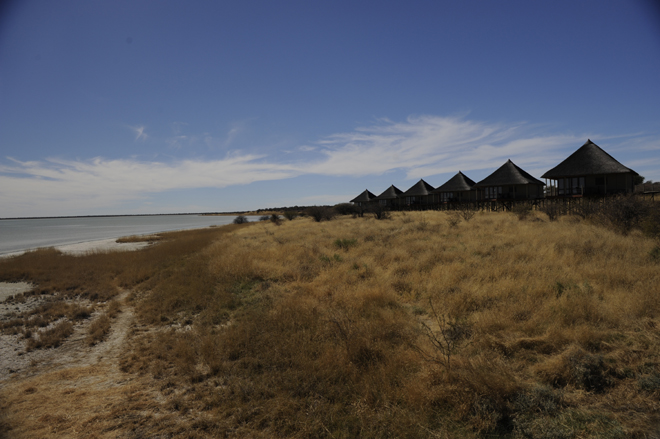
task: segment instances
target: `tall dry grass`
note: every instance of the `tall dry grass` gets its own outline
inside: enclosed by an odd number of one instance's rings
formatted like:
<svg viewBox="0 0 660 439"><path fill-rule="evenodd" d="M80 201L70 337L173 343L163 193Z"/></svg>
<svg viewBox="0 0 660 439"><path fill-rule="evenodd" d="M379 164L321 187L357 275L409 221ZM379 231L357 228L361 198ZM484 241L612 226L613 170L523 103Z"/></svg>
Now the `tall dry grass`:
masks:
<svg viewBox="0 0 660 439"><path fill-rule="evenodd" d="M140 432L193 437L524 437L528 438L619 437L648 437L657 426L660 389L659 324L660 263L653 255L658 243L634 230L625 236L576 217L562 217L554 222L539 214L479 213L470 218L438 212L395 213L390 220L345 217L320 223L304 217L278 224L267 222L169 234L159 243L139 252L69 257L48 249L0 262L0 280L23 280L38 283L37 291L58 298L85 297L99 301L112 299L120 288L133 290L130 300L141 323L157 330L135 332L120 363L123 371L147 376L167 401L168 425L153 417L140 422ZM51 305L53 319L77 313L63 305ZM15 318L18 326L37 318L29 314ZM99 341L107 328L98 327Z"/></svg>
<svg viewBox="0 0 660 439"><path fill-rule="evenodd" d="M143 322L164 326L162 331L137 339L123 362L124 370L148 373L161 382L178 410L198 410L208 415L208 432L264 437L473 437L486 434L533 437L641 437L655 428L660 387L658 336L660 265L650 256L657 243L635 231L625 236L571 216L552 222L534 213L525 215L481 213L462 223L442 212L396 214L386 222L368 218L342 218L320 224L304 218L277 224L261 223L228 234L141 284L145 295L135 302ZM429 332L451 340L451 356L429 338Z"/></svg>

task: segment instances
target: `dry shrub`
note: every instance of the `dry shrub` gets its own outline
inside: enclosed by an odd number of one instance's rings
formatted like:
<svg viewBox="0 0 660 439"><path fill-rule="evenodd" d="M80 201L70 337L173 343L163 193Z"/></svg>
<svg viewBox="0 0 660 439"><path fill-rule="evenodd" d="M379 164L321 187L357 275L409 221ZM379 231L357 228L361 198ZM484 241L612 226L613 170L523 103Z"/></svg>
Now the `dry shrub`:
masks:
<svg viewBox="0 0 660 439"><path fill-rule="evenodd" d="M531 215L532 211L532 207L529 203L520 202L519 203L515 203L511 210L517 217L520 221L527 219Z"/></svg>
<svg viewBox="0 0 660 439"><path fill-rule="evenodd" d="M333 208L325 206L314 206L309 208L305 211L306 215L311 217L315 222L327 221L331 220L336 216L336 212Z"/></svg>
<svg viewBox="0 0 660 439"><path fill-rule="evenodd" d="M390 219L391 217L391 213L389 208L379 203L375 203L371 205L366 209L366 213L371 213L375 219L379 220Z"/></svg>
<svg viewBox="0 0 660 439"><path fill-rule="evenodd" d="M38 333L38 336L34 336L28 340L27 349L30 350L44 348L57 347L73 333L73 324L68 321L62 321L52 328Z"/></svg>
<svg viewBox="0 0 660 439"><path fill-rule="evenodd" d="M632 194L630 195L622 195L606 198L597 206L598 210L593 216L596 222L612 228L618 232L623 234L627 234L636 229L644 229L651 235L657 232L656 220L660 217L658 204L650 200Z"/></svg>
<svg viewBox="0 0 660 439"><path fill-rule="evenodd" d="M149 234L147 235L134 235L125 237L121 237L116 240L117 243L129 243L146 242L151 243L160 241L162 238L162 236L158 234Z"/></svg>
<svg viewBox="0 0 660 439"><path fill-rule="evenodd" d="M94 345L102 341L107 335L110 331L111 326L111 322L110 318L108 314L104 313L92 322L88 329L88 333L86 339L87 344Z"/></svg>
<svg viewBox="0 0 660 439"><path fill-rule="evenodd" d="M450 227L455 228L461 221L463 217L459 211L451 211L453 212L447 214L447 222Z"/></svg>
<svg viewBox="0 0 660 439"><path fill-rule="evenodd" d="M546 200L546 202L541 206L539 210L547 215L550 221L555 221L561 216L566 214L566 210L564 206L561 205L557 202L550 200Z"/></svg>

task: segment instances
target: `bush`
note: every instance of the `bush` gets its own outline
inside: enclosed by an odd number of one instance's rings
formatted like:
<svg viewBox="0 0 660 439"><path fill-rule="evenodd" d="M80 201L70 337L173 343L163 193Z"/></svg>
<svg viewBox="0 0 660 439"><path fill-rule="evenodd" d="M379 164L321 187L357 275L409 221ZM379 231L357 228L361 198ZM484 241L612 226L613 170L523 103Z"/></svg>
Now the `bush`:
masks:
<svg viewBox="0 0 660 439"><path fill-rule="evenodd" d="M291 221L297 217L298 215L298 213L293 211L285 211L283 214L284 218L285 218L290 221Z"/></svg>
<svg viewBox="0 0 660 439"><path fill-rule="evenodd" d="M649 253L649 255L653 261L658 262L660 262L660 246L656 245Z"/></svg>
<svg viewBox="0 0 660 439"><path fill-rule="evenodd" d="M547 201L539 210L547 215L550 221L555 221L557 218L565 213L563 207L558 204L551 201Z"/></svg>
<svg viewBox="0 0 660 439"><path fill-rule="evenodd" d="M261 217L260 215L259 221L268 221L272 218L271 217L270 215L262 215Z"/></svg>
<svg viewBox="0 0 660 439"><path fill-rule="evenodd" d="M458 208L457 207L457 212L459 212L461 218L467 222L469 222L475 215L477 211L475 208L474 208L469 204L460 204Z"/></svg>
<svg viewBox="0 0 660 439"><path fill-rule="evenodd" d="M626 234L635 229L641 229L643 224L648 217L650 217L654 209L648 200L631 195L621 195L604 200L599 217L601 222L609 225L622 234Z"/></svg>
<svg viewBox="0 0 660 439"><path fill-rule="evenodd" d="M351 203L340 203L342 204L337 204L334 208L339 215L352 215L359 214L360 210L359 207Z"/></svg>
<svg viewBox="0 0 660 439"><path fill-rule="evenodd" d="M391 217L389 208L378 203L370 206L366 209L367 212L373 214L375 219L379 220L388 219Z"/></svg>
<svg viewBox="0 0 660 439"><path fill-rule="evenodd" d="M351 247L356 245L358 240L354 239L336 239L334 243L335 246L340 249L347 250Z"/></svg>
<svg viewBox="0 0 660 439"><path fill-rule="evenodd" d="M526 203L518 203L513 205L512 212L517 216L519 220L524 220L529 217L532 211L532 206Z"/></svg>
<svg viewBox="0 0 660 439"><path fill-rule="evenodd" d="M641 228L644 234L653 238L660 239L660 203L651 203L648 213L646 217L642 219L641 224Z"/></svg>
<svg viewBox="0 0 660 439"><path fill-rule="evenodd" d="M272 214L269 219L270 219L271 222L278 226L281 224L281 220L278 214Z"/></svg>
<svg viewBox="0 0 660 439"><path fill-rule="evenodd" d="M249 221L247 217L243 215L239 215L233 220L233 224L241 224L248 223Z"/></svg>
<svg viewBox="0 0 660 439"><path fill-rule="evenodd" d="M573 210L573 214L578 216L584 219L589 219L593 218L598 215L601 210L601 206L599 202L592 200L583 198L577 205Z"/></svg>
<svg viewBox="0 0 660 439"><path fill-rule="evenodd" d="M306 214L312 217L315 222L320 222L324 220L328 221L332 219L336 216L336 211L332 208L324 206L314 206L307 209Z"/></svg>
<svg viewBox="0 0 660 439"><path fill-rule="evenodd" d="M107 314L104 314L99 317L90 325L86 339L86 342L91 346L96 344L104 339L110 331L111 325L110 319Z"/></svg>
<svg viewBox="0 0 660 439"><path fill-rule="evenodd" d="M51 329L41 332L38 339L32 337L28 342L27 349L32 350L38 348L58 347L61 343L73 333L73 324L68 321L63 321Z"/></svg>
<svg viewBox="0 0 660 439"><path fill-rule="evenodd" d="M452 212L448 214L448 219L447 217L448 225L453 228L458 226L458 225L461 221L462 217L461 212L457 211L452 211Z"/></svg>

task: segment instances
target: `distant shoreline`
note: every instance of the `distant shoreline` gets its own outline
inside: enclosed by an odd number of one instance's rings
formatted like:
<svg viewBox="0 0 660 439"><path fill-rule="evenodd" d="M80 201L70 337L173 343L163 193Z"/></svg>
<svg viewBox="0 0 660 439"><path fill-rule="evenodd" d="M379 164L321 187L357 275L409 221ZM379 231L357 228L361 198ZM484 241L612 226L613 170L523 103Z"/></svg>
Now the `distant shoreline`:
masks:
<svg viewBox="0 0 660 439"><path fill-rule="evenodd" d="M261 209L249 211L229 212L209 212L187 213L169 213L147 214L115 214L93 215L80 215L58 216L28 217L8 217L0 218L0 221L5 220L21 220L44 219L60 219L83 218L103 218L126 217L168 216L187 216L191 215L202 216L235 216L239 215L250 216L257 216L275 213L281 213L281 211L290 209L297 210L304 210L309 206L296 206L293 208L275 208Z"/></svg>
<svg viewBox="0 0 660 439"><path fill-rule="evenodd" d="M222 216L245 215L250 215L250 212L234 212L224 213L220 212L212 213L206 212L208 213L174 213L152 214L122 214L90 215L53 216L35 217L10 217L0 218L0 220L15 220L38 219L59 219L82 218L100 218L123 217L161 216L185 216L189 215L204 216Z"/></svg>

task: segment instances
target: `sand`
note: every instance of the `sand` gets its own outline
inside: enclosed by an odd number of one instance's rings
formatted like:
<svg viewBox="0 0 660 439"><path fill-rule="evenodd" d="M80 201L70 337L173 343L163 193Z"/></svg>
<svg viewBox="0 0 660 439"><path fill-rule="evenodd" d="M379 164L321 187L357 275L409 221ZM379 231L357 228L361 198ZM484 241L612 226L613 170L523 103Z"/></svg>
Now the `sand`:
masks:
<svg viewBox="0 0 660 439"><path fill-rule="evenodd" d="M0 302L3 302L7 297L22 293L30 290L34 287L32 284L25 282L18 282L14 283L0 282Z"/></svg>
<svg viewBox="0 0 660 439"><path fill-rule="evenodd" d="M63 253L78 256L96 252L121 251L131 251L140 249L151 245L147 242L121 243L116 243L116 239L112 238L113 239L108 239L56 246L54 247ZM16 256L23 254L26 251L17 252L0 255L0 258Z"/></svg>

